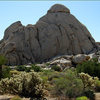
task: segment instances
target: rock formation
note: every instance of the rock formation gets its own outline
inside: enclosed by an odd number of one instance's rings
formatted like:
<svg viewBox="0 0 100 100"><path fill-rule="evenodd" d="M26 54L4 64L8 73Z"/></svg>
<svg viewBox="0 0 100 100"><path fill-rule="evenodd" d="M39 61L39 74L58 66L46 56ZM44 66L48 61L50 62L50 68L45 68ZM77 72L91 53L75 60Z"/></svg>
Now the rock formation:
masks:
<svg viewBox="0 0 100 100"><path fill-rule="evenodd" d="M71 14L69 9L64 6L59 4L55 4L49 9L46 15L39 19L39 20L35 25L31 25L23 26L20 21L16 22L11 25L5 30L4 37L0 43L0 54L5 54L5 55L8 59L8 65L14 65L25 64L29 63L42 62L54 57L58 55L67 55L84 54L88 54L97 50L97 46L94 39L93 39L91 35L85 26L82 24Z"/></svg>

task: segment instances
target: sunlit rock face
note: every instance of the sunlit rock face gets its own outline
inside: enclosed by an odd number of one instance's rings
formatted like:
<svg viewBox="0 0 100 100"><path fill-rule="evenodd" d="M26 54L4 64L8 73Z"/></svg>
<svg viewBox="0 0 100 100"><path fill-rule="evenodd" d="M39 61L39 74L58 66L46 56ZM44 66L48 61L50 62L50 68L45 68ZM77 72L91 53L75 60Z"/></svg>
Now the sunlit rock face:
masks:
<svg viewBox="0 0 100 100"><path fill-rule="evenodd" d="M4 37L0 43L0 54L5 54L5 55L8 59L7 65L15 65L31 63L42 62L54 57L58 55L62 55L67 54L67 55L84 54L88 54L97 50L97 46L95 42L90 33L84 25L82 24L71 14L69 9L64 6L59 4L55 4L49 9L46 15L40 18L38 22L34 25L28 24L30 25L24 26L22 25L20 21L16 22L11 25L5 30Z"/></svg>

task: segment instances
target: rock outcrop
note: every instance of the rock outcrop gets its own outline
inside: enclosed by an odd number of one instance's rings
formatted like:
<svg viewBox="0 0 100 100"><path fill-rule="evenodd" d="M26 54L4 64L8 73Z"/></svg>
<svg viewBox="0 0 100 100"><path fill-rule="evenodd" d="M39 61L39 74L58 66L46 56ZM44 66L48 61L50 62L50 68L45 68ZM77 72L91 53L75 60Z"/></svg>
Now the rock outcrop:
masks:
<svg viewBox="0 0 100 100"><path fill-rule="evenodd" d="M88 54L97 50L97 46L94 39L93 39L91 35L85 26L82 24L71 14L69 9L64 6L59 4L55 4L55 5L51 7L48 11L46 15L39 19L39 20L35 25L31 25L23 26L20 21L14 23L8 27L5 31L3 40L0 43L0 54L5 54L5 55L8 59L8 65L14 65L25 64L29 63L42 62L54 57L58 55L67 55L84 54Z"/></svg>

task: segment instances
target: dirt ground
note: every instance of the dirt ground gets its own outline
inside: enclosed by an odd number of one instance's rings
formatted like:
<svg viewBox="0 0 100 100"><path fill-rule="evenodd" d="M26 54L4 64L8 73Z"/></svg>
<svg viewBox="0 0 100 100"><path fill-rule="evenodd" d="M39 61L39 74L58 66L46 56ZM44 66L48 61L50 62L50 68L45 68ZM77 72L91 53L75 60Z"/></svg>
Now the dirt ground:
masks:
<svg viewBox="0 0 100 100"><path fill-rule="evenodd" d="M13 97L15 96L7 95L0 95L0 100L9 100ZM68 98L62 98L58 97L56 98L46 97L46 99L44 99L44 100L48 99L46 100L69 100ZM100 93L95 93L95 100L100 100ZM28 98L23 98L23 100L31 100ZM74 100L76 100L74 98L70 100Z"/></svg>

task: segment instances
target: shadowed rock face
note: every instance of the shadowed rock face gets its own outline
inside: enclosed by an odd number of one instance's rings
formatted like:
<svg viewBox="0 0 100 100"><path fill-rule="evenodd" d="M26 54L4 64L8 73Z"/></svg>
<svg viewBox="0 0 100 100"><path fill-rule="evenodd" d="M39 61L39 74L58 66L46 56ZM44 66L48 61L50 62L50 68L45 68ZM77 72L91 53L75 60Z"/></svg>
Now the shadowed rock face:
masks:
<svg viewBox="0 0 100 100"><path fill-rule="evenodd" d="M74 54L72 55L79 54L87 54L93 52L95 52L97 49L96 43L95 42L91 35L85 26L78 21L71 13L70 15L70 10L64 6L59 4L55 4L57 5L53 5L48 11L46 15L39 19L39 20L35 25L31 25L23 26L20 21L14 23L8 27L5 31L4 37L2 41L0 43L0 54L5 54L8 59L8 65L14 65L31 63L40 62L47 60L55 56L60 55L69 54L67 55Z"/></svg>

